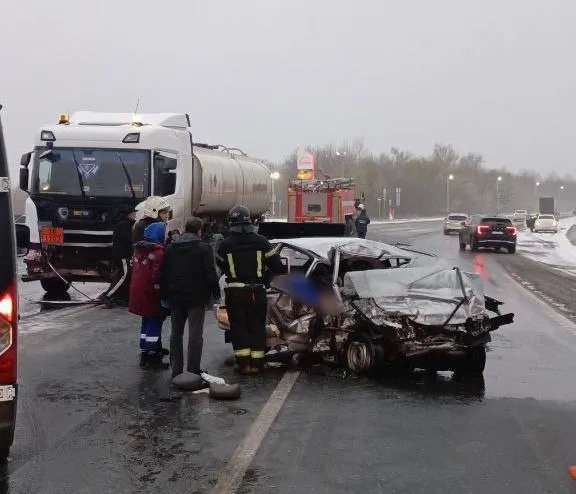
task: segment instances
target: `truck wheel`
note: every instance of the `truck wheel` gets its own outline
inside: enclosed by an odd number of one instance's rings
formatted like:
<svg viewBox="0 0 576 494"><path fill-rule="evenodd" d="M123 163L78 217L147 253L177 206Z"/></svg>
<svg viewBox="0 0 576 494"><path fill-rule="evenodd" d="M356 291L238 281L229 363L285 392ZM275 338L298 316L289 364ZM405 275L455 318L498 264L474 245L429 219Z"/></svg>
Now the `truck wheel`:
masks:
<svg viewBox="0 0 576 494"><path fill-rule="evenodd" d="M58 278L52 278L40 280L41 285L45 292L52 294L63 294L67 292L70 285Z"/></svg>
<svg viewBox="0 0 576 494"><path fill-rule="evenodd" d="M468 349L465 356L462 361L460 367L455 371L461 375L471 377L481 377L484 371L486 362L486 348L483 346L477 346Z"/></svg>
<svg viewBox="0 0 576 494"><path fill-rule="evenodd" d="M509 254L514 254L516 251L516 245L512 246L507 248Z"/></svg>

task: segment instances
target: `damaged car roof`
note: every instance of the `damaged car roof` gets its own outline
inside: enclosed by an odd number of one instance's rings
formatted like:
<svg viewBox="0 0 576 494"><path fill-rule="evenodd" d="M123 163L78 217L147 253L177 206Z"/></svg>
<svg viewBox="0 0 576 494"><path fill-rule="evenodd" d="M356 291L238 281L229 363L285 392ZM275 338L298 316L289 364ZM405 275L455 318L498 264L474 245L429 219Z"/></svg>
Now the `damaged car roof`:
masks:
<svg viewBox="0 0 576 494"><path fill-rule="evenodd" d="M366 253L380 253L384 255L403 257L415 257L415 252L388 244L381 242L370 240L351 237L318 237L314 238L302 238L271 240L274 244L281 243L293 246L297 248L309 251L322 258L328 261L330 257L330 252L333 248L347 246L345 250L359 254ZM431 254L426 254L418 252L417 254L431 256Z"/></svg>

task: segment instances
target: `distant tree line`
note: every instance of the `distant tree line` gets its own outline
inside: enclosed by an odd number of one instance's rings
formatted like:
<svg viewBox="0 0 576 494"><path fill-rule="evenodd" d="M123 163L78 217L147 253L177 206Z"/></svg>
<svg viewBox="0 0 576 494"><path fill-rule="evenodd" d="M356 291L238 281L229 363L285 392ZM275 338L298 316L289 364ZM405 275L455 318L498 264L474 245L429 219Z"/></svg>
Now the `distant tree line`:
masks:
<svg viewBox="0 0 576 494"><path fill-rule="evenodd" d="M513 173L503 169L490 169L486 167L483 157L477 154L458 154L451 145L436 144L429 156L417 156L394 147L389 152L376 155L366 150L361 140L340 145L308 146L307 150L315 155L316 163L316 178L331 177L353 177L356 183L357 197L364 193L366 206L373 217L387 214L390 204L401 217L443 215L447 211L448 194L450 211L494 214L498 208L501 213L510 212L516 209L536 210L539 196L555 196L560 209L569 210L576 208L576 181L569 175L561 177L551 173L545 176L529 171ZM285 212L285 194L288 178L295 178L297 157L295 150L278 166L281 177L276 184L277 195L284 205L280 208ZM400 189L400 205L396 204L396 189Z"/></svg>

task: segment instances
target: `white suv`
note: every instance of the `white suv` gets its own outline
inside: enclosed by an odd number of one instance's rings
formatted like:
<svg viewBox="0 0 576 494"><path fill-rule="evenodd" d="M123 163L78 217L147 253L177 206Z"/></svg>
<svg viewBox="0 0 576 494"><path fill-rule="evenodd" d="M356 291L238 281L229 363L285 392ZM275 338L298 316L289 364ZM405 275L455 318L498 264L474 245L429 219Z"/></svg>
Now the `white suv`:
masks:
<svg viewBox="0 0 576 494"><path fill-rule="evenodd" d="M444 224L443 228L444 232L444 235L448 235L453 232L459 232L462 228L462 223L468 220L468 215L464 213L450 213L444 220Z"/></svg>

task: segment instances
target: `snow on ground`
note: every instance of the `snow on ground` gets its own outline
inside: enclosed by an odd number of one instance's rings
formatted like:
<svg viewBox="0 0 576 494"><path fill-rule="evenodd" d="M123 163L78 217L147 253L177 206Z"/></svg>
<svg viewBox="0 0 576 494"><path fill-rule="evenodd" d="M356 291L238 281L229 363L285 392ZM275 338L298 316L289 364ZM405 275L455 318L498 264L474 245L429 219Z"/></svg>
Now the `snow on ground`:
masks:
<svg viewBox="0 0 576 494"><path fill-rule="evenodd" d="M569 229L576 224L576 217L571 217L560 220L560 230L557 234L545 233L532 233L528 230L518 231L518 252L532 259L568 273L576 276L576 246L572 244L566 235Z"/></svg>

